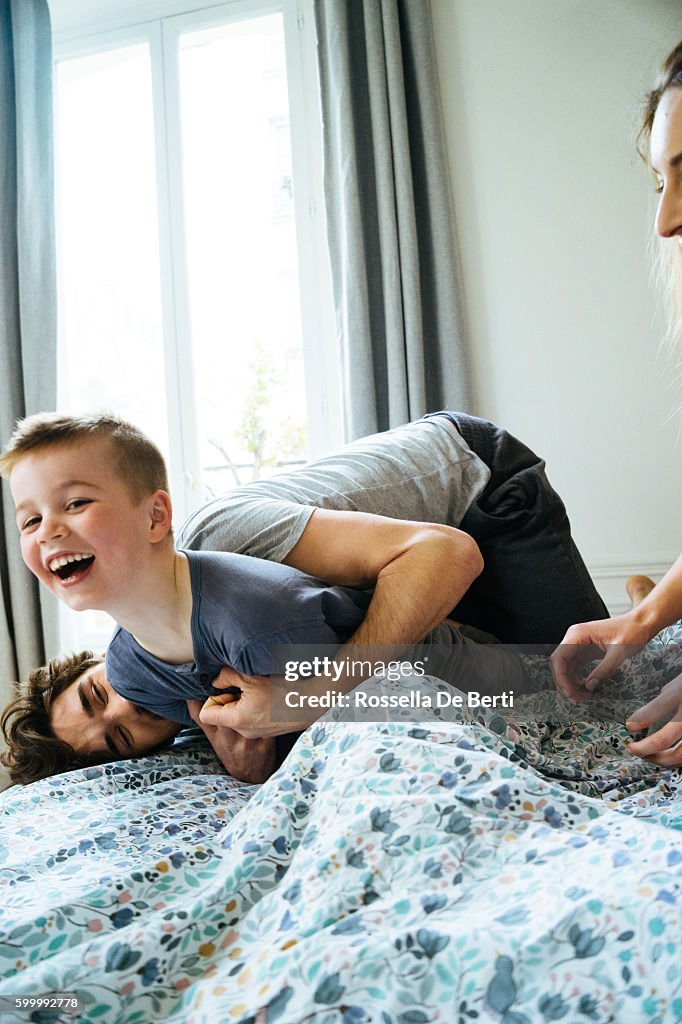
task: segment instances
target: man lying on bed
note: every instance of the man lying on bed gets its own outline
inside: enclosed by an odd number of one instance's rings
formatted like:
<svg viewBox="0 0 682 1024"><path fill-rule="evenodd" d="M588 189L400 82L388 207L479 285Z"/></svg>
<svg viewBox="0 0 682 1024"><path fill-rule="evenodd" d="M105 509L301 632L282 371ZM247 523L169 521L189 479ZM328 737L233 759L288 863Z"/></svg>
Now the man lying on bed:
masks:
<svg viewBox="0 0 682 1024"><path fill-rule="evenodd" d="M232 550L280 561L335 585L376 587L365 619L350 642L417 643L458 604L454 614L508 641L557 643L569 623L580 617L607 615L571 539L564 507L544 476L544 463L511 436L488 423L458 414L441 414L356 443L287 476L252 484L204 507L181 530L180 545L187 549ZM57 664L36 674L26 693L4 713L4 727L10 743L9 768L20 782L72 766L75 752L67 738L90 757L131 755L149 751L170 738L174 728L139 712L108 688L102 665ZM273 741L235 744L234 733L201 723L224 764L237 776L265 777L277 763ZM237 683L250 700L234 702L238 710L267 707L267 685L239 677ZM109 714L111 729L98 725L97 749L83 743L84 727ZM471 537L478 541L487 565L480 577L481 557ZM37 574L49 582L54 574L39 565ZM54 583L60 598L74 588ZM241 722L242 728L253 736L253 722ZM56 545L51 539L48 554L54 562ZM193 705L189 712L196 722L199 708Z"/></svg>

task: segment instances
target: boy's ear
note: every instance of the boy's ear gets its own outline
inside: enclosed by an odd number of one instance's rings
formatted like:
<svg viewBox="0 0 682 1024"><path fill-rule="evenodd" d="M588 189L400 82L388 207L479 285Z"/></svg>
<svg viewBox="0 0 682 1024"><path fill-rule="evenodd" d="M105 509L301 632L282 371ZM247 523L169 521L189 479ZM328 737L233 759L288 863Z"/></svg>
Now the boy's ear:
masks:
<svg viewBox="0 0 682 1024"><path fill-rule="evenodd" d="M166 491L158 490L151 497L150 536L149 538L152 543L157 543L161 541L168 535L172 528L172 505L170 497Z"/></svg>

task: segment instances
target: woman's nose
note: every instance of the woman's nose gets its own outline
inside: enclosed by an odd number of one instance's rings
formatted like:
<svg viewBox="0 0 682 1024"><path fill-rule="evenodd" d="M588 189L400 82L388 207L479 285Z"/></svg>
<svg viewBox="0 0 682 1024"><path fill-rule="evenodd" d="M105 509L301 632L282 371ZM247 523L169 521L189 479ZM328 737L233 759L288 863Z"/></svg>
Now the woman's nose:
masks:
<svg viewBox="0 0 682 1024"><path fill-rule="evenodd" d="M682 234L682 186L675 186L668 184L664 189L659 202L656 218L656 230L659 236L669 238Z"/></svg>

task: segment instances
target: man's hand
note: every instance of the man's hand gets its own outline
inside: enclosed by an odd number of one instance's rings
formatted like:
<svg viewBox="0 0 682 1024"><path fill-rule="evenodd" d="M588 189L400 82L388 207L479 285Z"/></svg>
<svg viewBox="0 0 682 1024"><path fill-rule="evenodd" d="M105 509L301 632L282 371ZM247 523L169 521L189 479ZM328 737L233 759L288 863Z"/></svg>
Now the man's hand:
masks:
<svg viewBox="0 0 682 1024"><path fill-rule="evenodd" d="M211 684L216 688L233 690L236 686L241 692L237 697L233 692L209 697L200 710L200 723L202 728L219 727L233 730L249 740L280 735L304 730L322 714L323 710L311 710L308 718L286 721L292 714L283 704L285 689L271 686L270 677L262 676L247 676L225 667ZM316 680L309 680L305 691L313 692ZM328 689L328 680L321 680L321 685Z"/></svg>
<svg viewBox="0 0 682 1024"><path fill-rule="evenodd" d="M197 700L188 700L187 705L190 715L195 723L201 727L219 759L230 775L239 780L250 783L263 783L275 771L277 757L275 740L269 738L247 739L232 729L224 726L207 724L201 720L202 701Z"/></svg>
<svg viewBox="0 0 682 1024"><path fill-rule="evenodd" d="M575 704L584 701L606 679L610 678L621 664L641 649L651 637L648 628L640 624L631 612L614 618L573 625L567 632L562 642L552 654L550 661L557 689ZM585 669L587 664L600 658L599 662L586 676Z"/></svg>
<svg viewBox="0 0 682 1024"><path fill-rule="evenodd" d="M646 758L653 763L663 766L682 765L682 745L676 746L682 738L682 674L663 687L660 694L646 705L635 712L625 724L627 729L632 732L648 728L666 719L670 719L666 724L643 739L629 744L628 751L635 755Z"/></svg>

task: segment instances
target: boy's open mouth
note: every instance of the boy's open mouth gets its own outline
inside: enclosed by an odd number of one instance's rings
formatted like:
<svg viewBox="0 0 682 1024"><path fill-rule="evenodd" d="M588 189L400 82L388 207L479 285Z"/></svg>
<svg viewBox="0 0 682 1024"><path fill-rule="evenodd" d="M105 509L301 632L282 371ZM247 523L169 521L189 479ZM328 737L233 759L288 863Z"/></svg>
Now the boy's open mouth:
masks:
<svg viewBox="0 0 682 1024"><path fill-rule="evenodd" d="M69 580L74 581L88 570L94 562L96 556L90 555L76 554L56 558L50 561L48 566L51 572L59 577L63 581Z"/></svg>

